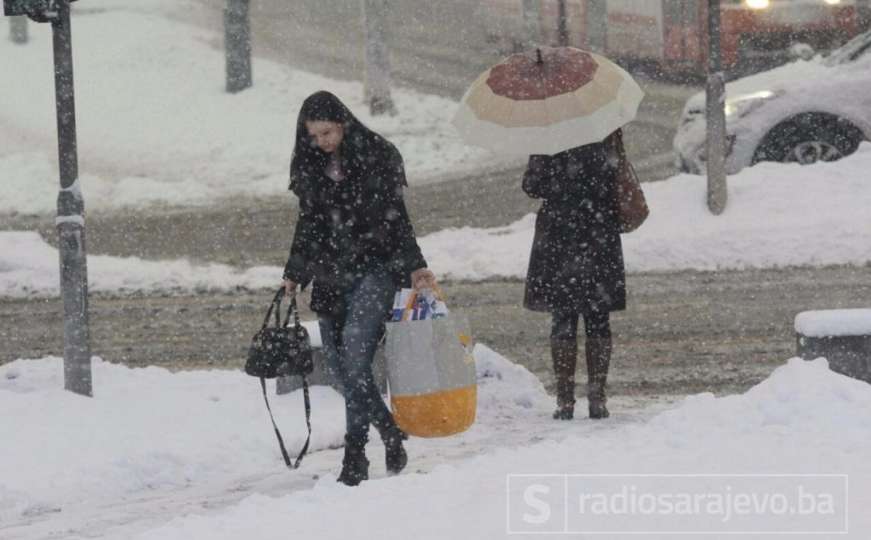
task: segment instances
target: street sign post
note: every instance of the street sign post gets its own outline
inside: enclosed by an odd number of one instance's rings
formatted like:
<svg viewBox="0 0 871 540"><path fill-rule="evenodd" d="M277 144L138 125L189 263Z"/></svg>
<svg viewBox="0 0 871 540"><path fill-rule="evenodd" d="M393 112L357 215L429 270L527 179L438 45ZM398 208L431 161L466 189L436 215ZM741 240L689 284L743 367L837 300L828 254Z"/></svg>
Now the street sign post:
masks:
<svg viewBox="0 0 871 540"><path fill-rule="evenodd" d="M720 0L708 0L709 59L706 92L707 138L706 144L707 184L707 203L710 211L717 216L724 211L727 200L727 190L725 166L726 131L725 118L725 80L721 62L720 31Z"/></svg>
<svg viewBox="0 0 871 540"><path fill-rule="evenodd" d="M92 396L91 360L89 338L88 295L84 211L83 197L78 180L78 173L73 68L70 23L70 0L4 0L4 14L11 16L25 15L37 22L48 22L52 24L53 38L60 187L57 203L56 223L59 237L60 282L64 313L64 389L83 395Z"/></svg>
<svg viewBox="0 0 871 540"><path fill-rule="evenodd" d="M4 15L9 16L27 16L36 22L52 22L58 18L61 4L67 4L77 0L4 0Z"/></svg>

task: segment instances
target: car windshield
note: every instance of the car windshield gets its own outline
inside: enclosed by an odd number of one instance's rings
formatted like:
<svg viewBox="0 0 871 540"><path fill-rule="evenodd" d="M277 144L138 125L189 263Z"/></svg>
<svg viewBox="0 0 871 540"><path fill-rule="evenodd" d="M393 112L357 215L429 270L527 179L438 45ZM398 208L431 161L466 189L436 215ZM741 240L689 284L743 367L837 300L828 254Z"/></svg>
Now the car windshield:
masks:
<svg viewBox="0 0 871 540"><path fill-rule="evenodd" d="M836 50L824 60L824 64L828 66L833 66L851 62L868 53L871 48L871 30L854 38L843 46Z"/></svg>

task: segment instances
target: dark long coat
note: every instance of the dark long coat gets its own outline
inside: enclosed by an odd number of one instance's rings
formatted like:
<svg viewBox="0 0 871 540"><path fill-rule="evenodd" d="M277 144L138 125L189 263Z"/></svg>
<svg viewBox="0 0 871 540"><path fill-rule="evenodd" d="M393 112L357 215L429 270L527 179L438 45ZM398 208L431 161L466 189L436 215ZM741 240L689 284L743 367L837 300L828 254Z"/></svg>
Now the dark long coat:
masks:
<svg viewBox="0 0 871 540"><path fill-rule="evenodd" d="M536 311L580 313L605 312L626 309L625 274L617 211L616 182L616 157L609 154L604 143L595 143L568 150L552 156L530 156L523 180L523 189L531 197L544 199L536 220L534 239L526 281L524 306Z"/></svg>
<svg viewBox="0 0 871 540"><path fill-rule="evenodd" d="M333 181L321 170L305 175L291 187L299 198L299 216L284 276L304 287L313 281L311 309L320 314L337 314L341 308L340 295L348 290L355 280L376 267L385 268L392 276L396 287L409 286L411 271L427 266L417 242L403 199L402 188L406 183L401 155L391 143L385 147L357 158L358 162L344 164L348 175L339 182Z"/></svg>

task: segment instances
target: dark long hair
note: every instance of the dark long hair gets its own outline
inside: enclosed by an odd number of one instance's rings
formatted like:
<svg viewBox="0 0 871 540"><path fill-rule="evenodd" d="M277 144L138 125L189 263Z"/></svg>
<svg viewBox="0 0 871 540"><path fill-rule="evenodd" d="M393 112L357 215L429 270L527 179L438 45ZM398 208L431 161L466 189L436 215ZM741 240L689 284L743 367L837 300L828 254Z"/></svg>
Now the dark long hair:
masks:
<svg viewBox="0 0 871 540"><path fill-rule="evenodd" d="M328 91L318 91L305 99L298 114L295 143L290 168L290 182L289 189L296 192L307 179L319 178L327 164L330 155L320 149L307 131L306 121L327 121L341 124L344 130L344 134L339 150L343 168L349 175L365 172L371 164L381 162L395 150L389 142L360 122L338 97Z"/></svg>

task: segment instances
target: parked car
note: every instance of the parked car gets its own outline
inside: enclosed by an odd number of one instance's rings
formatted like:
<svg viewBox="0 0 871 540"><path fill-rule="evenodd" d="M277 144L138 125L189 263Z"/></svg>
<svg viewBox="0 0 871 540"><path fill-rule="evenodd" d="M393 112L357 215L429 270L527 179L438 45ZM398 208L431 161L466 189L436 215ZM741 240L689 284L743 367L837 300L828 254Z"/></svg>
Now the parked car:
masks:
<svg viewBox="0 0 871 540"><path fill-rule="evenodd" d="M786 65L727 83L725 104L727 130L726 169L730 175L761 161L796 162L802 164L836 160L855 151L862 141L871 139L871 31L859 35L826 57L816 56L809 60L797 60ZM701 91L686 102L674 142L677 166L681 171L699 174L705 170L706 150L705 94Z"/></svg>

